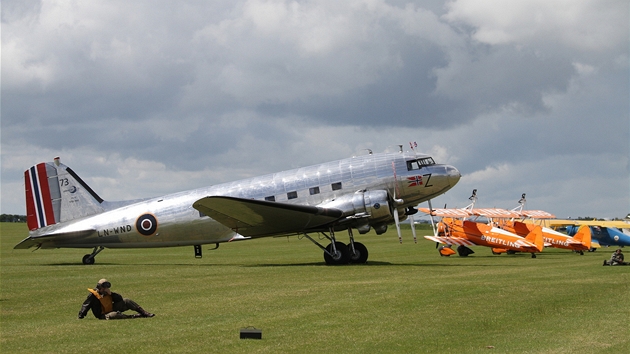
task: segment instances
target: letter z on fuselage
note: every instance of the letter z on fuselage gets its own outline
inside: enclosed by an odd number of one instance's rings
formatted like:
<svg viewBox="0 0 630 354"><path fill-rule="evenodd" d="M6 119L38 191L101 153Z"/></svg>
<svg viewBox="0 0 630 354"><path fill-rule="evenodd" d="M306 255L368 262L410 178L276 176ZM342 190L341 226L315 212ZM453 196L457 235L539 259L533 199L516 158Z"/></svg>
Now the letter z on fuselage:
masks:
<svg viewBox="0 0 630 354"><path fill-rule="evenodd" d="M92 253L84 256L84 264L94 263L94 257L105 248L141 248L148 247L195 246L195 255L201 256L200 245L221 243L236 240L270 236L303 234L323 249L326 262L330 264L361 263L367 261L367 248L353 239L352 228L363 234L373 229L378 234L385 233L387 226L416 212L414 206L446 192L458 182L461 173L453 166L436 164L430 156L412 152L396 152L364 155L340 160L148 199L112 202L104 201L70 168L61 163L58 158L49 163L40 163L25 171L25 182L29 236L14 248L23 249L32 247L51 248L93 248ZM321 232L332 241L327 247L319 244L307 234ZM348 230L351 242L347 245L336 241L334 231Z"/></svg>

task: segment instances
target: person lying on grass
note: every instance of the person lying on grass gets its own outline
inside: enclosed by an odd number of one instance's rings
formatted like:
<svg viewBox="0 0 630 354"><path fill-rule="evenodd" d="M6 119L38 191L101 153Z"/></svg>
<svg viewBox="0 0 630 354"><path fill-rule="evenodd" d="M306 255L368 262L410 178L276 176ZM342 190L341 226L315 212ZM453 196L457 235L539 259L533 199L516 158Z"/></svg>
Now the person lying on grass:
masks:
<svg viewBox="0 0 630 354"><path fill-rule="evenodd" d="M129 299L124 298L119 294L111 291L111 283L106 279L102 279L98 281L95 289L87 288L90 293L82 305L81 309L78 314L78 319L83 319L90 309L96 318L105 320L116 319L138 318L145 317L154 317L155 315L146 311L134 301ZM132 310L139 313L130 316L122 313L128 310Z"/></svg>

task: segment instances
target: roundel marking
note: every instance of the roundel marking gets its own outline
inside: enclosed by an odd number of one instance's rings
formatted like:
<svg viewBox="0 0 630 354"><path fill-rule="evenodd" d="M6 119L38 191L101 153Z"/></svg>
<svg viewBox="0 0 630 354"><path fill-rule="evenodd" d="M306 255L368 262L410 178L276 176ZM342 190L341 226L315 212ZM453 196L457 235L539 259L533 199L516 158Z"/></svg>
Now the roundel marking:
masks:
<svg viewBox="0 0 630 354"><path fill-rule="evenodd" d="M612 238L617 242L619 241L619 237L620 236L616 235Z"/></svg>
<svg viewBox="0 0 630 354"><path fill-rule="evenodd" d="M145 236L150 236L154 234L157 230L158 224L157 220L155 216L151 214L144 214L137 218L136 224L136 228L139 233Z"/></svg>

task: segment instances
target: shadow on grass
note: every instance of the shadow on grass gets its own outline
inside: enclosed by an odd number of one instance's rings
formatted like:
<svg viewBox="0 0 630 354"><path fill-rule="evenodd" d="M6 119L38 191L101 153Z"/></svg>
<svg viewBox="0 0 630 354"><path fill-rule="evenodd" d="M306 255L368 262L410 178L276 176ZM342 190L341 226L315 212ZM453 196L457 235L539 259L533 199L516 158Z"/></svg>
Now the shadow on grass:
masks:
<svg viewBox="0 0 630 354"><path fill-rule="evenodd" d="M172 266L187 267L243 267L247 268L266 267L307 267L311 266L326 267L368 267L391 266L426 267L518 267L522 264L506 264L500 260L519 259L525 262L536 262L539 260L564 258L564 254L559 256L555 254L543 255L539 254L536 259L532 259L529 254L517 254L507 256L487 255L478 255L467 257L452 257L442 261L451 263L439 263L420 261L417 263L396 263L381 261L369 261L365 264L327 265L324 261L318 262L278 263L260 263L254 264L232 263L134 263L132 265L141 266L172 267ZM131 265L132 263L100 262L90 265L86 265L79 262L60 262L58 263L48 263L38 264L39 266L86 267L113 266L124 266ZM488 259L498 260L493 264L467 263L467 260L475 261L473 260Z"/></svg>

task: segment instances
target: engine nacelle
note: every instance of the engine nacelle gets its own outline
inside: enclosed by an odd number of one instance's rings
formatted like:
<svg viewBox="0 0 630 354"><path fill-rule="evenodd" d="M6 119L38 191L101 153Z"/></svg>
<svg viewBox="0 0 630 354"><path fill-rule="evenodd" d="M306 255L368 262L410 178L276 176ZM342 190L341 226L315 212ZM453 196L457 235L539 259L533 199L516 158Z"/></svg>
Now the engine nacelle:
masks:
<svg viewBox="0 0 630 354"><path fill-rule="evenodd" d="M384 190L377 190L373 191L359 191L351 195L344 195L329 202L319 205L326 208L335 208L343 211L343 216L348 217L355 217L353 224L361 233L365 233L369 231L371 226L385 224L393 220L392 208L388 192Z"/></svg>

